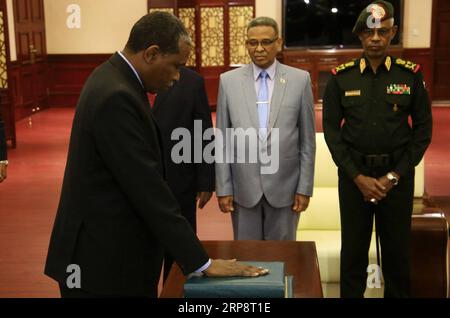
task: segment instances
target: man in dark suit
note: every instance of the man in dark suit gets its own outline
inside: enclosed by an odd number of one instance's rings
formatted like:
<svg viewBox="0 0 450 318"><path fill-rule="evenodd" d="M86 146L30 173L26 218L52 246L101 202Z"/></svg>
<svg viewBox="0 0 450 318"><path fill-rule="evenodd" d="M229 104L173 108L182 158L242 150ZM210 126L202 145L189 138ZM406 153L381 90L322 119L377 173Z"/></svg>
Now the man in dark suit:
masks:
<svg viewBox="0 0 450 318"><path fill-rule="evenodd" d="M155 93L171 86L179 77L179 67L185 64L190 52L190 39L181 22L173 15L161 12L145 15L134 25L124 51L114 54L110 59L95 70L85 84L78 103L73 124L67 163L59 206L49 247L45 273L59 282L62 297L119 297L123 296L156 297L164 250L170 253L185 274L202 271L209 276L255 276L267 274L266 270L250 267L234 261L210 260L189 224L181 214L180 209L164 178L164 169L161 157L159 132L149 107L146 92Z"/></svg>
<svg viewBox="0 0 450 318"><path fill-rule="evenodd" d="M195 162L193 151L188 161L177 163L172 160L172 150L180 140L172 140L172 132L179 128L189 131L191 146L195 143L201 143L203 147L199 148L202 152L207 143L202 140L203 132L213 127L209 105L203 78L197 73L183 66L180 70L180 79L168 90L157 95L152 110L161 132L163 153L167 181L181 208L182 214L190 223L195 232L197 228L196 221L196 201L201 210L210 199L214 190L215 177L214 170L214 164L209 164L205 162ZM171 255L166 253L164 260L164 280L166 279L173 263ZM196 127L201 128L196 131Z"/></svg>
<svg viewBox="0 0 450 318"><path fill-rule="evenodd" d="M1 111L0 113L0 183L2 182L6 179L7 175L7 165L8 167L7 153L6 136L4 126L1 115Z"/></svg>

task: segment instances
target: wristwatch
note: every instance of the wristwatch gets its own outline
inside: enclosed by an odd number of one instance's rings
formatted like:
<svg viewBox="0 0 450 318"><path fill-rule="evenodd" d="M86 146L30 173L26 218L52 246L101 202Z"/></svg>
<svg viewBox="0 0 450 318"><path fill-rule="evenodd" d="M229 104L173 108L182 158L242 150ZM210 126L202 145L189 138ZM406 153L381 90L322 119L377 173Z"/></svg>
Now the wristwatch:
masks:
<svg viewBox="0 0 450 318"><path fill-rule="evenodd" d="M395 186L398 185L399 180L398 179L395 175L390 172L386 174L386 176L389 181Z"/></svg>
<svg viewBox="0 0 450 318"><path fill-rule="evenodd" d="M0 161L0 164L7 166L8 166L9 163L8 160L3 160L5 161Z"/></svg>

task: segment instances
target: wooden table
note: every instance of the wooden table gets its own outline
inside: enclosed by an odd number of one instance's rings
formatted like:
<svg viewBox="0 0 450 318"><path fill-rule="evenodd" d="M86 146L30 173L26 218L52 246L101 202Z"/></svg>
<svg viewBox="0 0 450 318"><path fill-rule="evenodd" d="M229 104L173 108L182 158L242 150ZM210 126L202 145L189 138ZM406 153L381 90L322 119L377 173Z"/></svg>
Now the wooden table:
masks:
<svg viewBox="0 0 450 318"><path fill-rule="evenodd" d="M295 298L322 298L323 294L322 289L315 242L281 241L206 241L202 242L210 257L214 259L232 259L236 258L240 261L280 261L285 262L285 267L286 275L293 275L294 286L293 290ZM174 264L161 293L161 298L182 298L185 278L178 266Z"/></svg>

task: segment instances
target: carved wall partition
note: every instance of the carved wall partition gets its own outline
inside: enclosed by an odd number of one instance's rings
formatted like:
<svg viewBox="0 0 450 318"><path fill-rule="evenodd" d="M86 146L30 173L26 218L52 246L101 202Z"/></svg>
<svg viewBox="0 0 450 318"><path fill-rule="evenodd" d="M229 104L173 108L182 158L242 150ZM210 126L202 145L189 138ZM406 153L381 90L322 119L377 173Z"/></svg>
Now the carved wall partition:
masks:
<svg viewBox="0 0 450 318"><path fill-rule="evenodd" d="M148 0L148 7L150 12L159 10L172 13L179 17L188 30L194 43L194 48L187 64L204 76L210 104L214 108L216 103L219 79L220 74L229 70L234 67L250 62L245 46L246 36L246 25L255 17L255 0Z"/></svg>

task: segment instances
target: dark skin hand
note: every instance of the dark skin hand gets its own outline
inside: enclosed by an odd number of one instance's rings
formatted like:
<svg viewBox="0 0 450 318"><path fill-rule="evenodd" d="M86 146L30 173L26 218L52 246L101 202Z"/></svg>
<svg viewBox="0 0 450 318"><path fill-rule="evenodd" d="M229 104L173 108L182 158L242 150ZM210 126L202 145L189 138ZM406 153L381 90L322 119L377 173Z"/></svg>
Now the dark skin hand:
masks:
<svg viewBox="0 0 450 318"><path fill-rule="evenodd" d="M394 186L389 180L387 176L383 176L377 179L369 177L362 175L358 175L354 180L354 181L363 195L364 196L364 200L368 202L373 202L370 200L374 199L377 201L372 203L376 204L387 196L388 192L391 191ZM390 172L399 179L400 179L400 176L394 172Z"/></svg>
<svg viewBox="0 0 450 318"><path fill-rule="evenodd" d="M218 201L220 210L224 213L229 213L234 212L233 200L233 196L225 196L223 197L218 197Z"/></svg>
<svg viewBox="0 0 450 318"><path fill-rule="evenodd" d="M199 192L197 195L196 200L198 203L198 208L203 209L207 203L208 203L212 196L212 192Z"/></svg>
<svg viewBox="0 0 450 318"><path fill-rule="evenodd" d="M306 211L307 207L308 208L310 200L310 197L300 194L296 194L294 198L294 204L292 208L293 211L299 213Z"/></svg>
<svg viewBox="0 0 450 318"><path fill-rule="evenodd" d="M386 197L386 187L380 182L376 178L369 177L362 175L358 175L354 180L359 189L366 201L370 201L372 199L379 201Z"/></svg>
<svg viewBox="0 0 450 318"><path fill-rule="evenodd" d="M203 272L206 276L211 277L231 277L235 276L250 277L255 277L267 275L269 272L269 270L249 265L239 262L235 259L231 260L226 260L216 259L211 261L211 265Z"/></svg>

